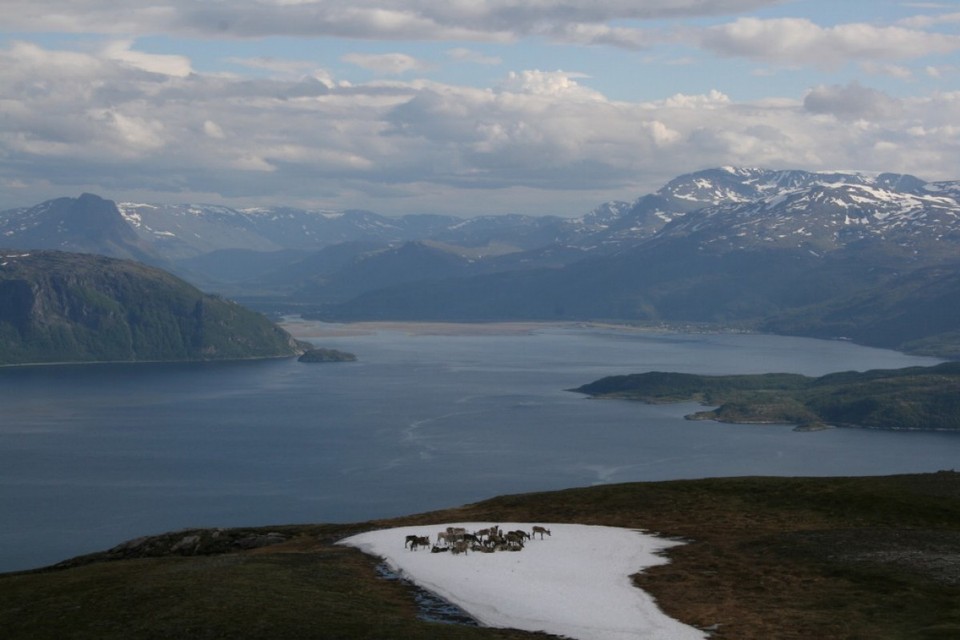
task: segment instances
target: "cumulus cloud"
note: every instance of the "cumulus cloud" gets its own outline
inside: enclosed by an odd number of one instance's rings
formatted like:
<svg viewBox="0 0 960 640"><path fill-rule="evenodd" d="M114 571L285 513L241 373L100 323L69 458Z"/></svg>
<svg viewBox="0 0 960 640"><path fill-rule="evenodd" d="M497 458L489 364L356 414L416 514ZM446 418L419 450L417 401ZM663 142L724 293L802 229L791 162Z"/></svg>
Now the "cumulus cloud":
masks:
<svg viewBox="0 0 960 640"><path fill-rule="evenodd" d="M517 70L488 87L399 80L346 84L333 78L243 77L201 73L162 73L131 62L130 45L120 57L107 48L79 54L15 42L0 52L0 184L52 197L88 190L111 197L151 191L157 200L183 200L183 194L201 193L236 203L300 203L323 198L324 206L367 207L387 213L415 211L546 211L578 215L606 199L637 197L678 174L702 167L731 164L828 169L837 167L908 172L930 179L950 179L960 149L960 92L942 92L923 98L896 98L861 84L816 86L802 98L742 102L718 90L682 94L641 102L613 100L591 86L591 77L568 71ZM467 194L476 188L487 188L482 199Z"/></svg>
<svg viewBox="0 0 960 640"><path fill-rule="evenodd" d="M820 114L829 114L843 120L880 120L898 117L902 111L901 102L880 91L861 86L856 82L844 86L834 85L821 85L811 90L804 98L804 108L811 113Z"/></svg>
<svg viewBox="0 0 960 640"><path fill-rule="evenodd" d="M849 60L893 60L917 58L933 54L942 54L960 50L960 36L934 33L900 27L885 27L859 23L822 27L805 18L762 19L745 17L730 23L708 28L699 33L699 45L720 55L738 56L791 65L803 65L814 64L825 67L835 67Z"/></svg>
<svg viewBox="0 0 960 640"><path fill-rule="evenodd" d="M184 77L192 73L191 62L187 56L150 54L132 49L133 41L129 40L113 41L105 47L103 53L105 58L139 69L150 72L180 77Z"/></svg>
<svg viewBox="0 0 960 640"><path fill-rule="evenodd" d="M578 84L577 79L587 77L583 74L560 71L548 72L537 70L528 70L520 72L510 72L501 86L505 92L517 94L530 94L554 96L563 96L569 98L596 100L603 98L600 94Z"/></svg>

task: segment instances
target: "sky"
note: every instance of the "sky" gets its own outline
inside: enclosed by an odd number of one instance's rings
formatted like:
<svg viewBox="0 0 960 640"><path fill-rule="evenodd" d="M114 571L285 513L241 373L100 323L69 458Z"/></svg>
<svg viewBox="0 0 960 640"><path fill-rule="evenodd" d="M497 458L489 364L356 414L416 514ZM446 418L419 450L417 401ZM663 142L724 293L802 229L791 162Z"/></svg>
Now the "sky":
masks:
<svg viewBox="0 0 960 640"><path fill-rule="evenodd" d="M296 207L330 210L365 209L388 215L431 213L465 216L512 213L577 217L610 200L632 201L684 173L725 165L789 169L909 173L930 181L960 179L960 1L842 0L352 0L3 0L0 27L0 210L88 192L118 201Z"/></svg>

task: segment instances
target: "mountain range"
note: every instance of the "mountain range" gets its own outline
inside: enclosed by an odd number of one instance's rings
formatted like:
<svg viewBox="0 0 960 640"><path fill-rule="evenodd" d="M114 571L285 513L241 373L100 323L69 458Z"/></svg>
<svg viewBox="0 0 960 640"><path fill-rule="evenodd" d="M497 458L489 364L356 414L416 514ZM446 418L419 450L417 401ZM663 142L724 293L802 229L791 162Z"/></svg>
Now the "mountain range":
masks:
<svg viewBox="0 0 960 640"><path fill-rule="evenodd" d="M168 269L206 290L217 291L265 310L299 311L330 319L489 320L604 320L663 323L719 323L781 333L848 338L862 343L943 355L960 355L960 181L930 182L908 175L721 167L680 176L632 202L610 201L579 217L509 215L462 218L434 215L388 217L365 211L311 211L286 207L235 209L220 206L117 203L89 194L0 212L0 246L22 249L51 248L131 258Z"/></svg>

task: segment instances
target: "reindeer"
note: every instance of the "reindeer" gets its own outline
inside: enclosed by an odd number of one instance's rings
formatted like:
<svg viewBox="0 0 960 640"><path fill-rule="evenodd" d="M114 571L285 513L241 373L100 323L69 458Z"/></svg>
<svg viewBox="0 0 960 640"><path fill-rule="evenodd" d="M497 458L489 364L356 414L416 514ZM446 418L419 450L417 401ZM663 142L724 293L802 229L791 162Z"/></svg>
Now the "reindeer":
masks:
<svg viewBox="0 0 960 640"><path fill-rule="evenodd" d="M443 544L448 545L463 540L465 534L449 527L448 530L437 533L437 540L438 544L442 542Z"/></svg>
<svg viewBox="0 0 960 640"><path fill-rule="evenodd" d="M523 540L524 539L520 532L513 531L505 534L504 537L508 549L513 550L517 550L522 549L524 545Z"/></svg>
<svg viewBox="0 0 960 640"><path fill-rule="evenodd" d="M549 529L547 529L541 526L533 526L532 529L533 538L539 533L542 541L544 534L550 536L552 535Z"/></svg>
<svg viewBox="0 0 960 640"><path fill-rule="evenodd" d="M494 525L494 526L477 531L475 535L479 537L486 537L495 536L499 535L500 531L498 525Z"/></svg>
<svg viewBox="0 0 960 640"><path fill-rule="evenodd" d="M419 536L411 534L412 535L406 535L405 540L405 548L409 545L415 544L419 537Z"/></svg>
<svg viewBox="0 0 960 640"><path fill-rule="evenodd" d="M493 548L506 544L505 538L498 533L496 534L492 534L488 536L483 545Z"/></svg>
<svg viewBox="0 0 960 640"><path fill-rule="evenodd" d="M480 544L480 539L478 535L469 533L464 533L461 538L463 540L475 544Z"/></svg>
<svg viewBox="0 0 960 640"><path fill-rule="evenodd" d="M412 551L416 551L418 547L422 546L424 547L428 547L431 545L429 536L406 536L413 539L410 542L410 548Z"/></svg>
<svg viewBox="0 0 960 640"><path fill-rule="evenodd" d="M461 527L454 527L448 526L445 531L439 532L437 536L438 545L441 542L448 545L463 540L466 533L466 529Z"/></svg>

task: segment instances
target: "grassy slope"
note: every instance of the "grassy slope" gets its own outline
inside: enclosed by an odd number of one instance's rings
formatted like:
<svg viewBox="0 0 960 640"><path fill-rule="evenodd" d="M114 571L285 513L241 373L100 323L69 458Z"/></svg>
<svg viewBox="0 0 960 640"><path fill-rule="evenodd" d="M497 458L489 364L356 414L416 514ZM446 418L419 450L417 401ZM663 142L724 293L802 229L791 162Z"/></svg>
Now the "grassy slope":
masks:
<svg viewBox="0 0 960 640"><path fill-rule="evenodd" d="M611 485L546 493L505 496L455 509L363 524L273 527L290 538L287 542L242 553L224 542L233 532L201 532L200 556L162 555L184 531L135 548L78 560L61 569L0 576L0 625L6 638L512 638L535 637L526 633L445 625L419 620L412 593L406 585L376 577L375 561L354 550L333 546L336 539L366 528L459 520L573 522L641 528L690 541L668 552L672 562L634 577L637 584L652 593L667 613L691 625L720 625L715 637L736 639L925 638L960 638L960 473L943 473L875 478L738 478Z"/></svg>

